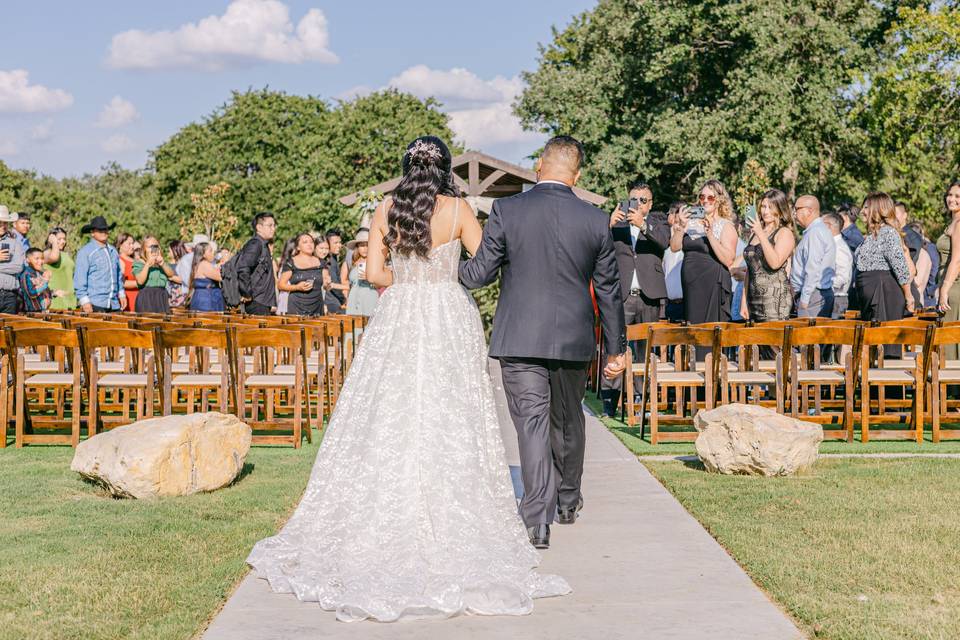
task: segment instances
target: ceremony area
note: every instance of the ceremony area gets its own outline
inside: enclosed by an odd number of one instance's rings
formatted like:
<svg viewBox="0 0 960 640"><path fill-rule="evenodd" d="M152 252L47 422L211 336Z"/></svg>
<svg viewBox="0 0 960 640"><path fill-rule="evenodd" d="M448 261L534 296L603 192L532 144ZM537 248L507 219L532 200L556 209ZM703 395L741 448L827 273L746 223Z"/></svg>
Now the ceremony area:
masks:
<svg viewBox="0 0 960 640"><path fill-rule="evenodd" d="M960 640L960 0L673 0L588 0L374 3L315 0L196 0L181 3L37 0L5 6L0 101L0 640Z"/></svg>

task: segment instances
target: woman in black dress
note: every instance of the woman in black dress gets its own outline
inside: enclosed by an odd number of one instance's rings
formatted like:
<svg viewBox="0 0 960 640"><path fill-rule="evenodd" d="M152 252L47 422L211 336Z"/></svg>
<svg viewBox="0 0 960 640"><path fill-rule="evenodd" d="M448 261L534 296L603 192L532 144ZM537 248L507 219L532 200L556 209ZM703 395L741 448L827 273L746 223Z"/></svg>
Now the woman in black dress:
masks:
<svg viewBox="0 0 960 640"><path fill-rule="evenodd" d="M324 314L324 289L323 266L321 260L315 256L315 244L312 236L308 233L302 233L297 236L296 250L291 258L281 265L281 272L278 284L279 290L289 292L287 315L317 316Z"/></svg>
<svg viewBox="0 0 960 640"><path fill-rule="evenodd" d="M730 267L736 258L737 234L731 221L733 217L732 202L723 184L716 180L708 180L701 189L699 196L699 206L703 208L703 217L692 217L690 207L682 207L672 228L670 248L674 251L683 250L684 256L681 271L681 278L683 294L683 317L690 324L713 322L727 322L731 320L730 308L732 293Z"/></svg>

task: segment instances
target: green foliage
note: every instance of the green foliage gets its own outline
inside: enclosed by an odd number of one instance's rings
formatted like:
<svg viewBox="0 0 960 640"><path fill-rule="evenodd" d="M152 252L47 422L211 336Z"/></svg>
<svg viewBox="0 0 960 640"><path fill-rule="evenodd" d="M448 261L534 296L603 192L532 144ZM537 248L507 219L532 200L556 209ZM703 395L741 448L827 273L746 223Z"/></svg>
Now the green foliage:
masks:
<svg viewBox="0 0 960 640"><path fill-rule="evenodd" d="M550 133L573 133L585 143L588 157L582 186L615 197L628 181L639 175L651 182L660 205L693 194L701 180L717 176L735 191L743 164L752 157L786 192L812 191L829 201L861 192L867 178L864 172L865 137L850 117L863 76L876 66L892 16L887 4L870 0L706 0L605 0L576 19L541 50L539 68L525 75L528 86L515 106L525 125Z"/></svg>

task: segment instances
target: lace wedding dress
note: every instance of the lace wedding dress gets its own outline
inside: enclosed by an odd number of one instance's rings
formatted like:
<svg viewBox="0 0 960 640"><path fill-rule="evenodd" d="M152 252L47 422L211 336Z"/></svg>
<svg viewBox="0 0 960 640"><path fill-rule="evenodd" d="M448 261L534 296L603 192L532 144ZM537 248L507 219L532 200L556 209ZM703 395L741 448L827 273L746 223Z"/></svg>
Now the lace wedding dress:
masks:
<svg viewBox="0 0 960 640"><path fill-rule="evenodd" d="M464 614L519 615L531 612L533 598L563 595L571 589L561 577L536 573L539 558L518 516L486 364L486 347L479 315L473 300L458 283L459 239L434 248L428 260L393 255L394 284L385 292L360 344L319 451L307 489L295 513L279 534L258 542L246 560L276 592L293 593L302 601L315 601L344 621L374 620L385 621Z"/></svg>

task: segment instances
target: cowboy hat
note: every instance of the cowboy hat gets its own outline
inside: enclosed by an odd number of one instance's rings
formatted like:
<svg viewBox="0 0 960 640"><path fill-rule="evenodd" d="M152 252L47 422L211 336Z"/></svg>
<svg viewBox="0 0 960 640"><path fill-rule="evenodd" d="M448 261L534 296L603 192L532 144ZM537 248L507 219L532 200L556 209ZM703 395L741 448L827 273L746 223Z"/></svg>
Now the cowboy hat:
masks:
<svg viewBox="0 0 960 640"><path fill-rule="evenodd" d="M116 223L108 224L103 216L95 216L88 224L81 227L81 233L85 234L95 230L100 231L111 231L116 225Z"/></svg>
<svg viewBox="0 0 960 640"><path fill-rule="evenodd" d="M192 249L199 244L204 243L210 243L210 240L208 236L204 234L195 234L193 237L191 242L185 243L185 247Z"/></svg>
<svg viewBox="0 0 960 640"><path fill-rule="evenodd" d="M3 205L0 205L0 222L13 222L18 220L19 216L16 212L11 213L7 207Z"/></svg>
<svg viewBox="0 0 960 640"><path fill-rule="evenodd" d="M369 239L369 232L366 228L361 228L357 233L354 239L346 243L346 247L351 250L355 249L358 243L368 243Z"/></svg>

